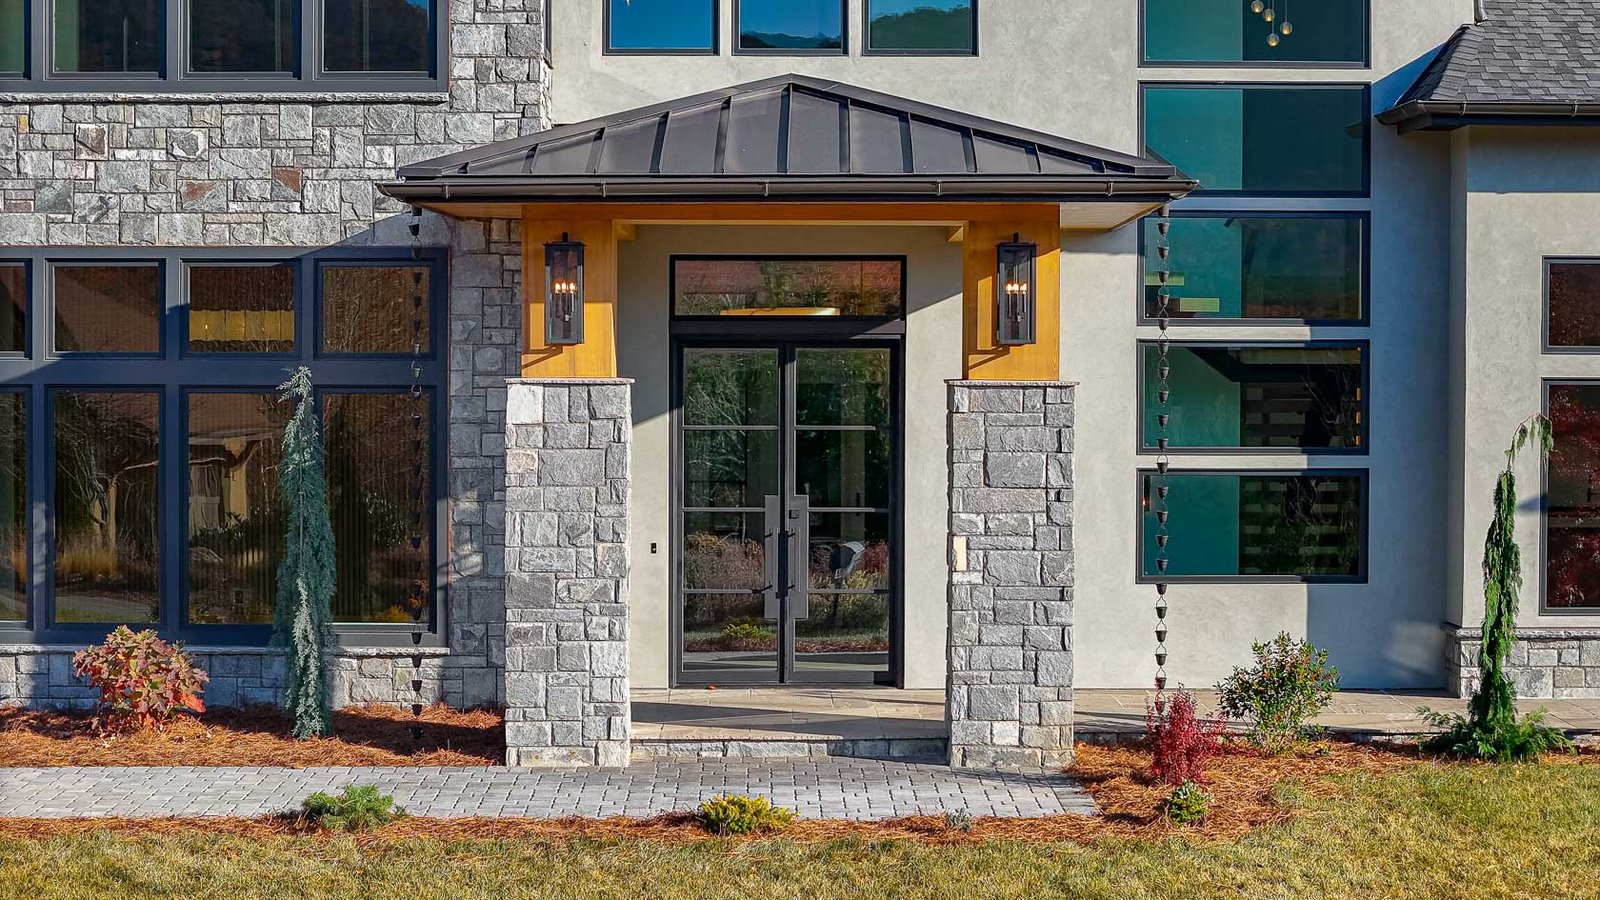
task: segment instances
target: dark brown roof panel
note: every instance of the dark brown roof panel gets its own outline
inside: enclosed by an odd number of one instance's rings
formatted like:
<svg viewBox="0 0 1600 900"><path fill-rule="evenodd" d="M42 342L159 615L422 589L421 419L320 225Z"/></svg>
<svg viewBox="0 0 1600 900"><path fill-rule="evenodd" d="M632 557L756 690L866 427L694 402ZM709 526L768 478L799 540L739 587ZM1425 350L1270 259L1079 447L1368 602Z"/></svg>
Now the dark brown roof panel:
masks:
<svg viewBox="0 0 1600 900"><path fill-rule="evenodd" d="M783 129L784 94L778 90L731 99L723 159L723 172L730 174L772 174L782 171L779 150Z"/></svg>

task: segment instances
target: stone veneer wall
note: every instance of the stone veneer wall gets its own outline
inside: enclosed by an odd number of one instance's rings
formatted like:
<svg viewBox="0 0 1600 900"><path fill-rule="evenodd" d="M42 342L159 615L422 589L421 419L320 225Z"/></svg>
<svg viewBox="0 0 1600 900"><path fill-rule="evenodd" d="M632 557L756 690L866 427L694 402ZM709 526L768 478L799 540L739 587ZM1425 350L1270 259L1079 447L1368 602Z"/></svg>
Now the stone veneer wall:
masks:
<svg viewBox="0 0 1600 900"><path fill-rule="evenodd" d="M957 381L950 384L950 495L952 556L950 599L948 709L951 765L987 768L1067 764L1072 760L1073 664L1071 632L1074 571L1072 528L1073 386L1059 383Z"/></svg>
<svg viewBox="0 0 1600 900"><path fill-rule="evenodd" d="M448 92L390 93L123 95L0 93L0 255L6 246L241 247L410 246L403 206L377 193L376 183L393 179L398 166L548 127L548 77L543 61L543 0L450 0L450 83ZM518 223L453 221L430 213L424 217L423 243L450 248L449 393L450 587L445 655L424 663L425 692L462 706L502 700L505 379L519 372L521 247ZM339 701L410 700L408 657L404 693L390 691L387 650L352 649L336 662L335 697ZM69 700L63 665L35 646L17 654L0 647L0 700L8 683L31 685L10 695L35 700ZM230 693L250 700L268 693L277 665L268 652L235 653L214 656L213 703ZM13 669L30 678L5 679Z"/></svg>
<svg viewBox="0 0 1600 900"><path fill-rule="evenodd" d="M1506 670L1515 685L1519 697L1546 699L1600 699L1600 628L1574 629L1534 629L1520 628ZM1460 629L1448 630L1446 645L1446 670L1449 692L1458 697L1470 697L1479 684L1478 664L1482 637L1481 629Z"/></svg>
<svg viewBox="0 0 1600 900"><path fill-rule="evenodd" d="M630 448L632 435L630 381L618 379L512 380L509 384L506 441L506 735L508 764L530 766L591 765L622 767L630 760L631 714L629 703L628 625Z"/></svg>

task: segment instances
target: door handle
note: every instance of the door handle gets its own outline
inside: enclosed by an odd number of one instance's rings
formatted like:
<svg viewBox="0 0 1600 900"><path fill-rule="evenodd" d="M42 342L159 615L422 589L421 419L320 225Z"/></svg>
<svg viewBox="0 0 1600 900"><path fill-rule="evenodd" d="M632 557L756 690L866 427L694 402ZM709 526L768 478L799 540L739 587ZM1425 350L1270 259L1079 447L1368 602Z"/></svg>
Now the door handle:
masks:
<svg viewBox="0 0 1600 900"><path fill-rule="evenodd" d="M809 580L810 558L809 521L809 495L796 495L792 500L789 511L790 525L788 531L790 538L788 599L790 617L798 622L809 618Z"/></svg>
<svg viewBox="0 0 1600 900"><path fill-rule="evenodd" d="M764 595L764 618L775 621L780 618L781 613L778 589L779 579L779 564L780 534L783 530L780 508L779 497L769 494L765 499L765 514L763 548L763 579L766 586L758 592Z"/></svg>

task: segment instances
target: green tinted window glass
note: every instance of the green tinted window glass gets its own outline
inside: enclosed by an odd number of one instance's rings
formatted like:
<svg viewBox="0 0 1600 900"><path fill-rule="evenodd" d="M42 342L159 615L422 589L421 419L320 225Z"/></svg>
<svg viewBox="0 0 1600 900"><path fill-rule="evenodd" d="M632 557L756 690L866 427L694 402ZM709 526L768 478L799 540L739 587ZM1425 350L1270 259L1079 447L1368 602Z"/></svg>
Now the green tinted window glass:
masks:
<svg viewBox="0 0 1600 900"><path fill-rule="evenodd" d="M1169 355L1171 393L1165 410L1170 416L1166 432L1173 448L1319 448L1358 449L1364 446L1362 349L1357 345L1330 347L1230 347L1219 345L1172 346ZM1144 358L1143 431L1145 448L1155 448L1158 429L1159 354L1153 344L1140 347Z"/></svg>
<svg viewBox="0 0 1600 900"><path fill-rule="evenodd" d="M1367 0L1278 0L1265 4L1258 14L1246 0L1145 0L1144 40L1146 58L1153 62L1255 63L1291 63L1314 62L1359 64L1367 59ZM1266 19L1270 7L1271 22Z"/></svg>
<svg viewBox="0 0 1600 900"><path fill-rule="evenodd" d="M330 72L361 72L427 73L432 69L434 0L322 0L324 20L324 68Z"/></svg>
<svg viewBox="0 0 1600 900"><path fill-rule="evenodd" d="M1369 126L1367 94L1362 87L1298 88L1256 86L1248 87L1148 87L1145 92L1145 150L1175 164L1183 173L1200 182L1200 191L1255 194L1364 193Z"/></svg>
<svg viewBox="0 0 1600 900"><path fill-rule="evenodd" d="M1174 472L1169 475L1169 577L1266 577L1355 578L1362 574L1362 507L1364 502L1361 476L1349 474L1247 474ZM1159 503L1151 483L1153 472L1142 475L1143 515L1141 577L1156 577L1157 521L1152 506Z"/></svg>
<svg viewBox="0 0 1600 900"><path fill-rule="evenodd" d="M1179 217L1171 219L1169 269L1170 316L1181 319L1288 319L1312 321L1357 321L1363 316L1364 220L1359 217ZM1158 314L1157 224L1152 218L1144 222L1144 315L1153 318Z"/></svg>
<svg viewBox="0 0 1600 900"><path fill-rule="evenodd" d="M972 0L867 0L868 18L868 48L877 51L934 52L971 53L976 47L976 18Z"/></svg>
<svg viewBox="0 0 1600 900"><path fill-rule="evenodd" d="M25 69L25 53L28 30L23 0L0 0L0 73L21 74Z"/></svg>
<svg viewBox="0 0 1600 900"><path fill-rule="evenodd" d="M278 73L294 71L298 34L295 24L296 4L289 0L189 0L190 66L196 72Z"/></svg>

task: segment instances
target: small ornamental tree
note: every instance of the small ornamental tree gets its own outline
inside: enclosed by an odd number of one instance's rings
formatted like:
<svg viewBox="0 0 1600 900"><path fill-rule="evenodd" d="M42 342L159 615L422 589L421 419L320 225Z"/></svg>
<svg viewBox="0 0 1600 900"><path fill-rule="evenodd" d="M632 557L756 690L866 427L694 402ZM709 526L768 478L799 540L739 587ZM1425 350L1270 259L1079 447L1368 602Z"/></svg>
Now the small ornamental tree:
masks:
<svg viewBox="0 0 1600 900"><path fill-rule="evenodd" d="M283 399L295 403L295 410L285 429L282 460L279 471L280 490L287 521L284 555L277 571L277 589L272 645L288 649L283 706L293 719L293 733L298 739L327 735L331 730L331 710L327 687L324 651L332 643L331 602L335 587L334 539L328 508L324 450L313 400L310 370L301 366L281 388Z"/></svg>
<svg viewBox="0 0 1600 900"><path fill-rule="evenodd" d="M1224 750L1225 720L1208 723L1199 717L1196 696L1187 690L1179 690L1147 707L1146 735L1152 749L1151 778L1157 782L1172 785L1204 781L1204 771L1209 761Z"/></svg>
<svg viewBox="0 0 1600 900"><path fill-rule="evenodd" d="M1437 713L1425 708L1419 710L1430 723L1447 730L1425 743L1425 749L1458 757L1503 761L1526 760L1553 749L1570 749L1571 744L1560 731L1543 725L1544 711L1539 710L1519 719L1515 707L1515 688L1504 671L1514 643L1522 580L1520 549L1514 533L1517 498L1514 464L1519 453L1532 441L1542 459L1554 446L1550 423L1546 416L1535 414L1520 424L1505 454L1506 463L1496 482L1491 522L1487 533L1482 564L1485 606L1479 660L1480 682L1472 698L1466 718Z"/></svg>

